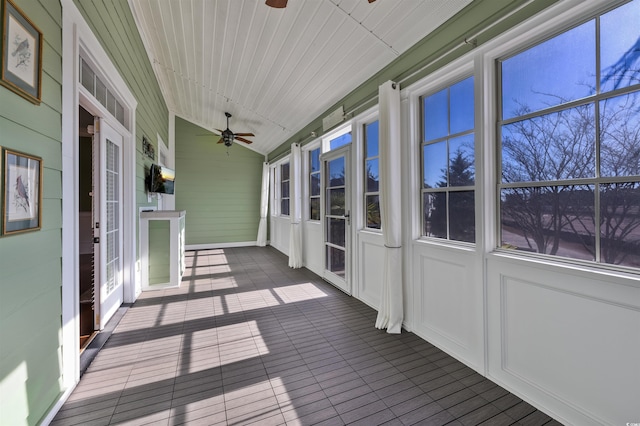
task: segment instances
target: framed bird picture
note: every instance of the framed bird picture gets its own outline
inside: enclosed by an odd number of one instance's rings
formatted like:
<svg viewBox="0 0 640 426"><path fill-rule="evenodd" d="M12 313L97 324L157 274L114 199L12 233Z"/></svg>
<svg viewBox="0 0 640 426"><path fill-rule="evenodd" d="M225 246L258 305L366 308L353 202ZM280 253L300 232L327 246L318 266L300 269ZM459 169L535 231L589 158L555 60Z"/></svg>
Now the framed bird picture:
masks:
<svg viewBox="0 0 640 426"><path fill-rule="evenodd" d="M4 235L41 229L42 177L43 164L41 158L5 149L4 154L3 219L2 234Z"/></svg>
<svg viewBox="0 0 640 426"><path fill-rule="evenodd" d="M21 10L10 0L0 0L2 4L2 35L0 80L1 84L34 104L41 104L42 56L43 37L41 32Z"/></svg>

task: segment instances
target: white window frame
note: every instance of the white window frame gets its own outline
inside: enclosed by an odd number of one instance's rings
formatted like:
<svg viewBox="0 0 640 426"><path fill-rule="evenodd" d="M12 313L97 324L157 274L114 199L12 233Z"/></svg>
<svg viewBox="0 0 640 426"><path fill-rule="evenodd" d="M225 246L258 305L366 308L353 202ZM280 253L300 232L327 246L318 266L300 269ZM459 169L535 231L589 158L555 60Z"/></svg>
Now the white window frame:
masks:
<svg viewBox="0 0 640 426"><path fill-rule="evenodd" d="M290 160L288 160L280 163L278 167L278 185L279 197L278 201L279 209L279 216L284 217L290 217L291 207L291 173L292 173ZM282 184L285 182L282 177L282 167L287 164L289 168L289 176L286 181L289 187L289 196L285 198L282 194ZM286 199L289 200L289 211L285 214L282 210L282 201Z"/></svg>
<svg viewBox="0 0 640 426"><path fill-rule="evenodd" d="M355 136L353 132L352 125L351 121L348 122L325 134L322 138L322 147L321 154L331 151L330 145L330 141L343 135L351 132L352 138L351 145L353 145L355 141Z"/></svg>
<svg viewBox="0 0 640 426"><path fill-rule="evenodd" d="M434 192L445 193L448 201L450 192L470 191L474 192L474 201L477 194L477 185L474 172L474 184L469 186L452 187L448 186L439 191L425 191L423 187L424 155L423 148L429 143L425 143L424 126L424 99L443 90L447 90L459 83L473 77L474 87L474 127L470 133L464 135L474 135L474 169L475 171L476 158L475 154L477 146L475 142L477 137L476 124L476 115L475 86L477 82L475 75L471 72L467 74L459 74L456 79L450 79L442 85L433 87L420 97L420 120L419 124L420 138L419 154L420 160L420 185L421 191L420 200L421 234L422 238L451 242L457 244L470 245L475 246L476 242L468 242L450 239L450 222L448 212L449 203L447 200L447 216L446 220L447 228L447 237L436 237L424 235L424 205L422 198L426 192ZM446 142L448 148L451 137L450 133L442 140ZM474 214L477 207L474 202ZM451 117L449 115L448 119L450 124ZM477 221L474 226L477 230ZM447 155L450 153L447 148Z"/></svg>
<svg viewBox="0 0 640 426"><path fill-rule="evenodd" d="M364 120L358 123L358 127L360 128L361 136L360 140L358 141L361 146L362 151L362 155L358 162L360 166L359 174L363 184L358 189L358 193L359 203L362 203L361 217L362 223L362 228L368 231L378 233L382 233L381 223L379 228L372 228L368 227L367 218L367 206L366 199L368 195L378 195L380 201L381 193L380 185L377 192L367 192L366 183L366 176L367 170L366 165L368 159L378 159L378 172L380 167L380 144L378 138L378 155L373 157L367 157L367 152L366 148L367 144L366 133L366 126L377 121L379 125L379 117L376 110L376 115L368 117Z"/></svg>
<svg viewBox="0 0 640 426"><path fill-rule="evenodd" d="M622 5L627 2L622 0L614 3L606 0L568 0L542 12L538 18L524 23L515 30L507 32L490 41L484 47L479 68L482 76L483 106L482 116L487 125L483 127L481 137L489 142L484 151L484 164L492 166L491 170L498 170L498 134L497 127L498 119L499 89L497 63L502 59L515 55L556 36L599 15ZM489 226L484 225L485 241L485 251L500 256L506 256L561 267L577 268L592 271L605 271L616 274L623 272L630 272L635 275L637 270L620 266L557 256L503 249L499 247L499 235L500 229L498 204L499 200L497 195L500 178L495 172L484 177L487 181L483 184L484 212Z"/></svg>
<svg viewBox="0 0 640 426"><path fill-rule="evenodd" d="M303 220L316 223L320 223L322 218L316 219L311 219L310 204L311 197L310 190L311 179L310 160L310 153L316 149L320 149L320 154L322 154L321 140L319 139L302 147L302 158L303 156L302 172L304 177L303 182L302 195L302 199L305 200L303 204L302 213ZM317 172L320 176L322 180L322 168ZM321 200L323 194L319 194L317 197Z"/></svg>
<svg viewBox="0 0 640 426"><path fill-rule="evenodd" d="M407 89L405 95L409 101L409 165L411 195L409 205L411 213L411 239L425 244L436 244L473 249L482 243L482 203L483 179L481 175L486 169L483 164L481 137L482 131L482 99L480 93L480 86L484 83L473 56L469 54L462 57L424 78L422 82ZM474 191L475 195L475 216L476 242L472 243L441 238L423 236L422 177L422 142L423 137L422 130L422 101L424 97L457 83L471 76L474 76L474 137L475 161L476 167Z"/></svg>
<svg viewBox="0 0 640 426"><path fill-rule="evenodd" d="M271 206L270 211L270 216L288 219L290 215L282 215L281 208L281 164L290 163L291 157L292 156L288 155L270 164L270 202Z"/></svg>

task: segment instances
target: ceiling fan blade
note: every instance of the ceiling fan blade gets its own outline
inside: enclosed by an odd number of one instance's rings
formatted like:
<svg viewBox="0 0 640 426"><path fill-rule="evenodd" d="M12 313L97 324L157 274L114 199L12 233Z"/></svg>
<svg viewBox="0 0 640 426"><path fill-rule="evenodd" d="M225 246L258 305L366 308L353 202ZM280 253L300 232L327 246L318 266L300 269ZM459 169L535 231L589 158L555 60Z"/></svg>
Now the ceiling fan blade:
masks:
<svg viewBox="0 0 640 426"><path fill-rule="evenodd" d="M285 8L287 5L287 1L289 0L266 0L265 4L268 6L276 8Z"/></svg>
<svg viewBox="0 0 640 426"><path fill-rule="evenodd" d="M222 144L224 141L225 140L221 137L217 143L220 144Z"/></svg>
<svg viewBox="0 0 640 426"><path fill-rule="evenodd" d="M253 143L249 140L242 137L239 137L236 135L235 139L242 142L249 144Z"/></svg>
<svg viewBox="0 0 640 426"><path fill-rule="evenodd" d="M369 3L372 3L376 0L368 0Z"/></svg>
<svg viewBox="0 0 640 426"><path fill-rule="evenodd" d="M235 136L247 136L254 137L256 136L252 133L234 133Z"/></svg>

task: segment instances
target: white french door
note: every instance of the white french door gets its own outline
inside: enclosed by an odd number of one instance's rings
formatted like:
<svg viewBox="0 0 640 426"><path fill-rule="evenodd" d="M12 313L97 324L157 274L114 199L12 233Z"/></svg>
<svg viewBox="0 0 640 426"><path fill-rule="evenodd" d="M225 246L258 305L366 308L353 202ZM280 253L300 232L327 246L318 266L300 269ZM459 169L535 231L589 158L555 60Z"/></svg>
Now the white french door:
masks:
<svg viewBox="0 0 640 426"><path fill-rule="evenodd" d="M122 184L122 151L123 137L103 119L96 119L97 133L94 137L93 162L93 204L94 250L97 262L94 266L95 280L95 287L94 292L98 297L95 314L95 329L102 329L123 302L123 244L122 225L123 221Z"/></svg>
<svg viewBox="0 0 640 426"><path fill-rule="evenodd" d="M351 295L351 284L350 275L351 263L350 248L351 244L350 239L350 213L351 209L350 196L350 144L339 149L328 152L322 156L322 190L324 202L323 215L325 266L323 278L347 293Z"/></svg>

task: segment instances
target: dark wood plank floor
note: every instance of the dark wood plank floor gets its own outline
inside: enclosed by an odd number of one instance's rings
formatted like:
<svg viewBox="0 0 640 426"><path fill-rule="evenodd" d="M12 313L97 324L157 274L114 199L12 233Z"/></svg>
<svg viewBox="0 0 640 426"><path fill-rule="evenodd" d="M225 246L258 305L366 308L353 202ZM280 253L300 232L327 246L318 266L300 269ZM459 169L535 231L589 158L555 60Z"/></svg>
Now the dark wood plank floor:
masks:
<svg viewBox="0 0 640 426"><path fill-rule="evenodd" d="M156 425L233 425L248 424L271 425L351 424L368 425L556 425L560 424L412 333L394 335L375 329L376 311L337 290L306 269L290 270L285 256L271 248L248 247L187 252L187 268L180 288L145 292L126 313L103 348L89 367L75 390L53 421L53 425L151 424Z"/></svg>

